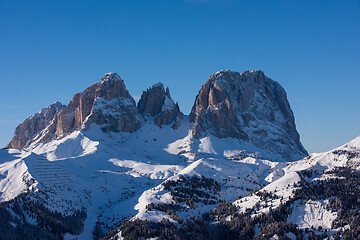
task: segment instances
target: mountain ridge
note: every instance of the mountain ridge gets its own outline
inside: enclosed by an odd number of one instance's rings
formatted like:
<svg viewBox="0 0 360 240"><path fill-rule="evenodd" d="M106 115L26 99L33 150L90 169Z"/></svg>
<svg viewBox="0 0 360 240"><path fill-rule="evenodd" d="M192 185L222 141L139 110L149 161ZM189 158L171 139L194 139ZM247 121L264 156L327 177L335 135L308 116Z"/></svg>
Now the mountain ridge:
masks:
<svg viewBox="0 0 360 240"><path fill-rule="evenodd" d="M102 80L91 85L81 93L76 94L67 106L58 103L37 113L36 117L29 118L24 126L37 126L33 134L23 134L26 147L21 149L0 149L0 218L3 228L0 232L0 238L9 239L37 238L42 239L226 239L321 239L332 238L355 239L360 221L356 196L360 196L358 185L360 165L360 136L338 148L323 153L313 154L300 159L291 159L270 146L258 146L249 140L254 132L247 129L237 104L241 105L239 90L241 82L251 81L255 85L250 87L245 110L253 110L254 116L249 118L248 126L263 120L263 126L273 126L264 130L270 132L275 128L284 134L289 130L278 118L292 120L293 114L286 103L284 91L258 71L239 73L221 71L210 77L198 94L209 104L202 105L200 100L195 100L194 116L199 116L198 126L205 120L211 123L209 128L199 128L200 136L194 136L194 123L190 116L183 115L167 89L161 84L156 84L144 91L141 102L136 105L128 92L122 79L115 73L105 74ZM228 128L239 127L249 136L245 139L217 135L218 127L206 111L212 112L215 108L234 116ZM283 114L277 101L285 101ZM255 94L267 98L256 102ZM221 121L227 121L226 114L220 114ZM56 129L64 129L56 137ZM50 136L49 141L41 141L46 136ZM64 122L60 127L56 125L59 120ZM295 142L284 141L291 147ZM33 143L27 139L35 135ZM296 135L292 135L293 140L297 139ZM38 125L30 121L43 123ZM231 134L226 131L220 133Z"/></svg>
<svg viewBox="0 0 360 240"><path fill-rule="evenodd" d="M277 154L281 158L288 160L295 160L308 155L301 143L295 126L294 117L287 100L285 90L276 82L266 77L262 71L246 71L242 73L225 70L212 74L208 80L201 88L188 119L194 124L191 135L197 140L202 136L212 136L220 138L233 138L250 143L260 148L270 150ZM48 125L43 127L38 135L34 137L25 139L13 139L7 147L23 148L49 142L53 139L59 139L71 133L82 129L86 131L92 123L99 125L104 132L134 132L141 128L143 121L149 117L154 118L154 124L160 127L171 124L173 128L178 128L184 115L180 110L179 105L171 98L169 88L165 89L162 83L155 84L142 93L141 97L137 104L127 90L124 82L117 73L112 72L104 75L100 81L89 86L83 92L75 94L67 106L59 110Z"/></svg>

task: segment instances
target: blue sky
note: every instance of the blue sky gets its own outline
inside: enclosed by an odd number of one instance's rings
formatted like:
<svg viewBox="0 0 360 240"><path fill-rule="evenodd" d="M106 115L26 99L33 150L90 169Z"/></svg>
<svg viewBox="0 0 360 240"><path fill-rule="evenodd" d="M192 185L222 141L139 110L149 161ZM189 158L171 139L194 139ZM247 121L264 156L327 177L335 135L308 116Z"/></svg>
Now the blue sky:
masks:
<svg viewBox="0 0 360 240"><path fill-rule="evenodd" d="M0 146L5 146L10 140L16 126L33 113L58 100L66 105L75 93L81 91L94 82L99 81L103 74L112 71L120 74L132 96L139 96L144 89L159 81L170 87L171 94L185 114L189 113L197 93L210 74L222 69L228 69L241 72L245 70L260 69L268 76L277 81L286 89L302 142L309 152L327 151L344 143L360 134L360 109L359 105L360 73L360 1L246 1L216 0L100 1L0 1Z"/></svg>

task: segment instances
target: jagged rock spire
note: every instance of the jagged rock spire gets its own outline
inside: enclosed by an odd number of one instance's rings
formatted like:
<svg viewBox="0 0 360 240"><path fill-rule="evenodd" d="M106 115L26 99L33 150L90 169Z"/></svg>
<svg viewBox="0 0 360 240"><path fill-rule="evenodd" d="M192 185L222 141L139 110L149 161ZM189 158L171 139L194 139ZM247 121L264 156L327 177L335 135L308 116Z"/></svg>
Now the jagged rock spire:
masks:
<svg viewBox="0 0 360 240"><path fill-rule="evenodd" d="M170 95L169 87L165 89L163 83L157 83L150 88L143 92L141 98L138 103L138 109L140 114L154 117L155 124L159 126L166 125L174 124L173 127L177 127L182 116L178 104L174 102Z"/></svg>

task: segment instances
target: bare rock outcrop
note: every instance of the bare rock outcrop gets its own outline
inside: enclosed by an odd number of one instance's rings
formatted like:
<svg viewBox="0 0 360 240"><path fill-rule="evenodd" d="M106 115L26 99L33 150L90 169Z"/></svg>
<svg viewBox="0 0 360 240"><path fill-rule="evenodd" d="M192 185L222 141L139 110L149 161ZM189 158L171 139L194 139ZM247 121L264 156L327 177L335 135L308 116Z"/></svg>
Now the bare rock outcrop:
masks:
<svg viewBox="0 0 360 240"><path fill-rule="evenodd" d="M99 125L102 131L107 132L133 132L141 127L141 122L139 113L136 107L136 103L125 87L124 81L115 73L107 73L102 77L100 82L95 83L91 85L82 92L75 94L69 104L66 106L56 103L42 110L38 113L30 117L17 127L13 140L9 143L7 147L12 148L23 148L27 147L32 143L45 143L53 139L59 139L71 133L82 129L85 131L93 124Z"/></svg>
<svg viewBox="0 0 360 240"><path fill-rule="evenodd" d="M13 138L7 146L7 148L15 148L20 149L28 146L36 136L46 129L54 120L54 119L66 106L58 102L56 102L47 107L42 109L38 112L28 118L16 128Z"/></svg>
<svg viewBox="0 0 360 240"><path fill-rule="evenodd" d="M211 135L221 138L236 138L279 156L284 160L296 160L308 154L302 145L295 124L294 116L287 99L285 90L276 82L265 76L262 71L256 71L240 73L227 70L214 73L201 88L193 106L189 119L193 123L192 134L195 139ZM17 127L13 138L7 148L31 148L39 143L45 143L55 139L59 139L75 131L81 130L85 132L93 125L98 126L104 133L115 132L134 132L141 127L142 119L151 120L159 127L167 125L177 129L183 116L177 103L171 98L169 90L159 83L144 91L137 106L134 100L127 90L123 80L115 73L106 73L99 82L92 84L82 92L75 94L67 106L57 103L53 104L30 117Z"/></svg>
<svg viewBox="0 0 360 240"><path fill-rule="evenodd" d="M211 75L207 82L201 88L197 96L189 118L194 124L192 131L194 137L199 138L208 135L213 135L220 138L237 138L253 144L258 147L268 150L280 155L285 159L293 160L298 159L307 155L305 148L301 144L299 135L296 129L294 116L287 99L286 93L280 84L265 76L262 71L256 71L240 73L227 70L225 71L220 71L215 74Z"/></svg>
<svg viewBox="0 0 360 240"><path fill-rule="evenodd" d="M177 128L180 122L180 120L183 115L180 111L178 104L174 102L170 95L169 88L165 89L162 83L157 83L150 88L143 92L141 98L138 103L138 109L140 113L144 116L149 116L154 117L154 122L157 126L168 125L173 124L172 127Z"/></svg>
<svg viewBox="0 0 360 240"><path fill-rule="evenodd" d="M90 86L81 93L76 94L62 113L58 116L55 136L60 137L76 130L80 130L83 126L86 130L93 123L99 125L104 132L133 132L140 128L141 124L138 111L137 111L135 102L127 90L123 80L115 73L107 73L102 77L100 82L95 83Z"/></svg>

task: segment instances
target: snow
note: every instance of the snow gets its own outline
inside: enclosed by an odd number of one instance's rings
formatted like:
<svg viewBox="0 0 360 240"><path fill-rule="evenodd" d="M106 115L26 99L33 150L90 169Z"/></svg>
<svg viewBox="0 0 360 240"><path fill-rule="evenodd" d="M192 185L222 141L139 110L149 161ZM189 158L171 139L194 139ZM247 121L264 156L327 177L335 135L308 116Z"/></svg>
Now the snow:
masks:
<svg viewBox="0 0 360 240"><path fill-rule="evenodd" d="M279 125L287 122L279 109L264 102L264 92L258 91L253 98L257 112L274 121L253 121L243 129L250 137L257 136L265 142L276 141L278 149L270 149L263 146L257 147L255 142L247 142L233 138L220 139L212 135L206 135L199 139L193 138L191 132L193 125L185 115L175 130L170 126L157 127L152 119L141 119L142 127L134 133L104 133L99 125L94 124L47 143L40 143L43 136L48 133L52 123L36 136L32 144L24 150L0 149L0 202L8 201L23 193L29 193L31 197L44 200L48 208L70 216L75 210L85 208L87 212L84 232L78 236L65 235L65 239L91 239L94 226L97 221L102 221L108 231L124 221L137 218L156 222L166 218L175 223L169 214L156 210L146 210L147 204L174 203L174 199L168 190L164 189L163 183L167 181L177 181L181 177L204 176L218 182L221 188L218 193L213 193L217 203L210 205L195 202L195 210L183 204L184 210L177 211L180 218L188 219L214 209L220 201L232 201L241 213L259 203L260 208L253 212L253 216L264 213L277 206L293 197L294 185L301 180L298 172L304 170L316 170L320 173L341 166L350 166L360 170L360 160L358 155L351 159L343 151L359 153L360 143L360 136L338 148L325 153L316 153L295 162L286 162L278 152L289 144L279 140L283 130ZM338 215L326 210L327 199L321 201L295 202L292 213L286 221L298 224L300 228L310 227L331 229L331 224ZM110 100L98 97L94 101L93 112L100 112L106 116L120 117L125 113L127 108L134 105L134 100L120 97ZM215 84L224 91L239 91L230 87L221 75L226 71L233 77L237 74L227 70L215 74L220 76ZM161 111L171 111L176 105L170 97L166 96ZM258 191L270 192L280 197L263 200L254 193ZM116 73L109 73L104 75L102 85L110 78L121 79ZM326 179L337 177L330 174L322 174L309 180ZM237 108L240 103L233 99L232 107ZM26 217L28 223L36 224L36 220ZM218 111L217 106L209 106L209 111ZM163 83L156 83L152 87L163 87ZM45 114L49 107L42 110L37 114ZM294 234L286 233L290 239L294 239ZM238 113L240 123L244 113ZM279 235L275 235L270 239L278 239ZM227 216L226 220L231 222L231 216ZM255 233L260 234L259 225ZM122 239L120 231L117 235ZM250 117L260 117L256 114ZM60 107L61 103L54 103Z"/></svg>
<svg viewBox="0 0 360 240"><path fill-rule="evenodd" d="M212 154L217 154L215 150L214 150L212 146L211 139L210 137L207 137L200 139L200 142L198 152L200 152Z"/></svg>
<svg viewBox="0 0 360 240"><path fill-rule="evenodd" d="M335 176L326 173L326 171L338 167L348 166L359 169L359 158L355 157L352 161L349 160L346 154L338 155L333 152L335 151L350 150L355 152L359 152L360 142L359 137L342 146L334 149L328 152L313 154L301 160L287 163L279 163L272 166L267 177L264 179L267 183L266 186L259 190L273 193L280 197L269 202L263 201L255 194L251 194L235 201L234 204L238 207L240 212L244 212L248 208L253 208L257 203L261 204L259 210L254 213L254 216L258 214L268 212L271 206L273 208L279 206L281 202L279 198L283 198L284 202L293 197L293 190L295 190L294 184L300 181L300 177L297 172L304 170L313 170L320 173L325 172L319 177L315 177L311 180L325 179L334 178ZM326 228L331 229L331 222L336 218L336 214L327 211L323 202L309 202L302 206L295 207L295 212L291 219L294 222L309 228L309 224ZM301 219L293 219L297 216Z"/></svg>
<svg viewBox="0 0 360 240"><path fill-rule="evenodd" d="M196 139L192 138L191 131L190 127L185 137L170 143L165 150L169 153L174 154L181 154L185 156L190 159L195 160L205 156L209 158L209 154L223 154L224 157L230 158L240 153L246 153L246 157L255 157L259 159L269 159L273 161L274 159L278 159L279 155L271 151L272 150L268 151L264 149L261 149L248 142L245 142L239 139L233 138L229 138L221 139L211 135L200 139ZM192 127L190 124L188 126Z"/></svg>
<svg viewBox="0 0 360 240"><path fill-rule="evenodd" d="M131 99L123 97L118 97L110 100L99 97L97 97L94 102L93 111L94 112L101 112L106 116L110 116L119 117L123 114L126 113L124 109L125 109L134 105L134 101Z"/></svg>
<svg viewBox="0 0 360 240"><path fill-rule="evenodd" d="M25 163L22 159L22 156L25 156L29 154L24 153L19 156L16 151L0 150L0 201L6 201L10 200L14 198L20 194L26 192L30 190L35 191L37 183L34 181L32 181L32 177Z"/></svg>
<svg viewBox="0 0 360 240"><path fill-rule="evenodd" d="M278 240L281 238L276 234L274 235L270 238L268 239L271 240Z"/></svg>
<svg viewBox="0 0 360 240"><path fill-rule="evenodd" d="M275 181L284 176L285 173L283 169L277 169L273 171L265 178L265 182L266 181L270 183Z"/></svg>
<svg viewBox="0 0 360 240"><path fill-rule="evenodd" d="M175 104L173 100L167 96L165 96L164 102L162 107L162 111L168 111L172 110L175 106Z"/></svg>
<svg viewBox="0 0 360 240"><path fill-rule="evenodd" d="M160 82L153 84L151 88L163 87L163 84Z"/></svg>
<svg viewBox="0 0 360 240"><path fill-rule="evenodd" d="M191 135L191 131L189 130L187 135L185 138L174 141L176 142L170 143L168 144L166 148L163 149L170 154L177 155L183 150L186 150L187 152L191 151L191 146L190 146L192 143Z"/></svg>
<svg viewBox="0 0 360 240"><path fill-rule="evenodd" d="M63 138L59 140L54 140L48 143L44 144L40 144L31 151L38 154L47 153L47 158L51 161L60 160L70 158L74 158L84 156L93 153L97 151L97 147L99 143L98 141L93 141L86 137L82 132L78 131L74 131L74 132Z"/></svg>
<svg viewBox="0 0 360 240"><path fill-rule="evenodd" d="M102 80L101 83L103 83L103 82L108 80L111 79L121 80L120 76L116 73L114 72L110 72L105 74L104 74L101 80Z"/></svg>
<svg viewBox="0 0 360 240"><path fill-rule="evenodd" d="M246 162L234 161L216 158L203 158L193 162L173 177L167 179L175 181L181 176L203 176L215 179L221 186L221 190L218 196L219 200L230 201L234 201L239 195L247 195L250 191L245 189L255 189L260 187L262 182L267 174L267 171L272 167L266 164L272 163L268 161L255 160ZM160 217L155 217L155 211L152 211L150 216L145 206L151 203L174 203L169 192L164 190L164 189L161 183L157 187L147 190L139 199L136 208L139 212L135 217L142 219L147 219L151 221L156 221ZM197 216L201 216L201 214L214 208L217 205L205 205L196 203L196 209L186 208L186 211L179 211L178 213L181 218L185 219L195 215ZM169 216L164 216L162 212L156 211L163 217L167 218L172 221ZM245 178L246 175L249 178Z"/></svg>
<svg viewBox="0 0 360 240"><path fill-rule="evenodd" d="M175 165L170 165L150 164L138 162L136 161L128 160L110 159L109 161L113 163L114 165L127 168L132 170L127 171L126 174L128 174L134 177L144 177L142 176L148 177L152 179L166 179L175 174L176 173L180 172L183 168L183 166Z"/></svg>
<svg viewBox="0 0 360 240"><path fill-rule="evenodd" d="M220 184L221 190L215 196L218 201L232 201L242 212L259 202L260 208L253 215L269 211L270 207L280 206L280 198L263 201L251 191L266 191L276 194L285 201L293 197L294 184L300 180L298 171L309 169L321 171L332 169L332 167L349 165L359 167L356 163L359 159L348 160L346 155L337 155L332 151L339 150L358 151L360 144L359 137L341 147L326 153L315 154L295 162L276 162L277 156L270 151L258 148L251 144L234 138L220 139L210 135L199 139L194 139L191 134L192 125L185 116L177 130L168 126L158 127L150 120L142 122L142 127L134 133L114 133L104 134L98 125L93 124L86 130L76 131L60 139L44 144L33 145L26 150L0 150L0 201L7 201L25 192L33 192L34 196L43 197L42 191L48 192L47 207L68 214L77 209L86 208L88 216L85 222L85 230L80 236L65 235L65 238L92 239L92 230L98 220L102 221L109 230L122 221L134 218L146 219L150 221L159 221L164 217L174 222L170 215L156 210L147 211L146 206L151 203L173 203L172 195L162 185L165 181L176 180L181 176L190 177L194 175L212 178ZM332 221L336 218L336 214L329 212L325 209L326 202L309 202L302 204L298 202L294 207L294 211L287 221L297 223L302 227L314 225L330 229ZM196 202L196 208L177 212L181 218L186 219L214 209L216 205L204 205ZM99 98L98 103L99 111L107 111L101 103ZM332 175L322 175L323 179Z"/></svg>
<svg viewBox="0 0 360 240"><path fill-rule="evenodd" d="M337 212L331 212L326 209L326 201L314 201L310 200L302 205L300 201L296 201L294 209L292 213L289 217L287 221L289 222L296 223L300 229L313 228L317 229L320 227L330 230L332 223L337 217Z"/></svg>
<svg viewBox="0 0 360 240"><path fill-rule="evenodd" d="M138 213L135 217L135 218L142 219L146 219L150 221L159 222L163 218L168 219L173 222L175 221L167 214L163 212L159 211L150 211L146 210L146 206L151 203L157 204L160 203L171 203L173 202L172 197L169 193L164 191L162 185L160 185L156 187L148 190L143 193L140 197L137 204L135 205L134 209L138 211ZM165 193L163 194L153 194L155 193Z"/></svg>
<svg viewBox="0 0 360 240"><path fill-rule="evenodd" d="M296 189L293 184L300 181L300 178L296 171L287 171L287 167L284 167L283 170L285 172L283 176L272 182L258 191L264 191L269 192L276 195L280 197L280 198L271 199L270 202L262 201L261 202L260 197L255 194L250 195L242 198L233 203L239 208L239 211L244 212L248 208L253 208L258 202L260 205L260 209L255 214L265 213L269 211L271 207L272 208L278 207L282 201L286 202L294 196L293 190ZM269 180L268 176L266 179ZM281 200L282 196L283 200Z"/></svg>
<svg viewBox="0 0 360 240"><path fill-rule="evenodd" d="M77 131L59 140L54 140L46 144L40 144L30 152L14 150L0 151L0 181L1 201L6 201L11 199L23 192L28 191L29 187L22 181L32 177L36 180L33 185L48 193L47 207L54 210L69 214L75 209L87 208L88 217L85 222L85 231L77 239L92 239L92 230L97 220L104 221L109 230L120 221L130 219L138 212L134 208L140 196L147 190L156 186L166 179L182 171L187 164L186 160L181 156L170 154L164 150L170 142L183 138L183 134L189 130L189 125L183 124L175 131L169 126L158 127L149 121L138 131L134 133L116 133L104 134L97 125L91 125L87 131Z"/></svg>

